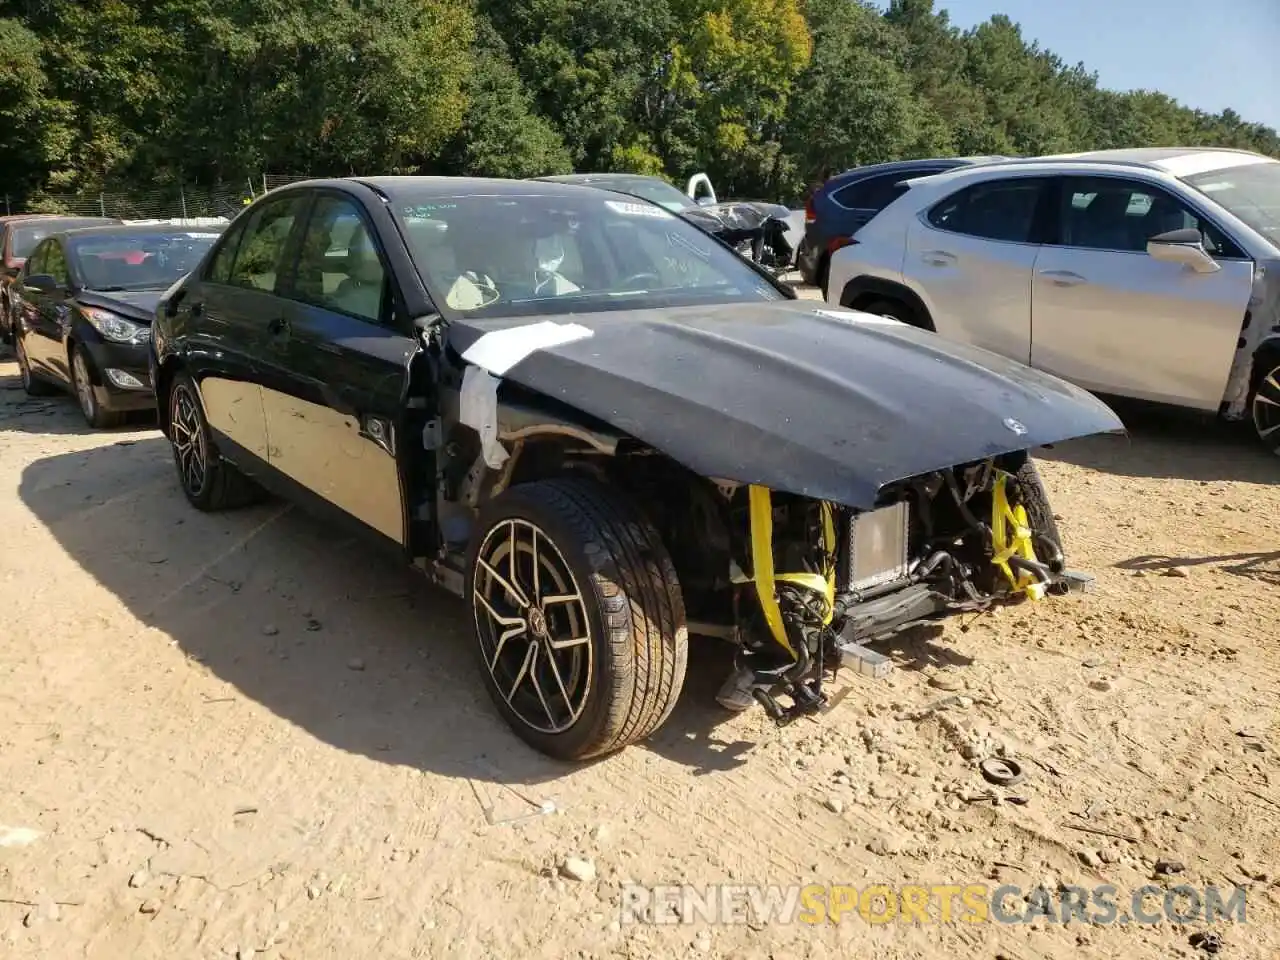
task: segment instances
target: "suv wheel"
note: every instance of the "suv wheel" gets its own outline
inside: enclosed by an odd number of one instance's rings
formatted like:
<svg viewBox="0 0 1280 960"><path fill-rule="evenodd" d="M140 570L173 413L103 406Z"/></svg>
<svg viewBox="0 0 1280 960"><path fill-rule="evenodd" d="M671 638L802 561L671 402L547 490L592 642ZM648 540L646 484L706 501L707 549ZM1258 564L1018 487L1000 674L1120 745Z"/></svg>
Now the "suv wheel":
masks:
<svg viewBox="0 0 1280 960"><path fill-rule="evenodd" d="M483 508L466 567L467 602L472 606L479 658L488 691L511 728L532 747L559 759L580 760L612 752L652 734L667 719L679 695L686 671L688 638L683 600L673 564L655 528L626 500L596 480L560 478L515 486Z"/></svg>
<svg viewBox="0 0 1280 960"><path fill-rule="evenodd" d="M885 317L909 324L913 323L912 313L902 304L896 301L881 299L868 304L858 309L865 313Z"/></svg>
<svg viewBox="0 0 1280 960"><path fill-rule="evenodd" d="M1258 437L1266 447L1280 456L1280 364L1259 379L1250 403L1253 426Z"/></svg>

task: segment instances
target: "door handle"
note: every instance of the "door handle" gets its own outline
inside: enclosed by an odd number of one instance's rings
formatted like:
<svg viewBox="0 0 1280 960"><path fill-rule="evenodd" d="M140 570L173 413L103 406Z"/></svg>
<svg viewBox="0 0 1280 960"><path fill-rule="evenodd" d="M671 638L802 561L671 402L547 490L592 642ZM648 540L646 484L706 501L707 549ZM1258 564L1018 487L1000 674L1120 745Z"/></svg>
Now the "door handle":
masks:
<svg viewBox="0 0 1280 960"><path fill-rule="evenodd" d="M946 266L954 263L957 259L955 255L945 251L932 250L923 252L921 256L922 261L933 266Z"/></svg>
<svg viewBox="0 0 1280 960"><path fill-rule="evenodd" d="M1067 287L1088 283L1086 278L1074 272L1065 270L1047 270L1039 272L1041 276L1051 280L1056 286Z"/></svg>

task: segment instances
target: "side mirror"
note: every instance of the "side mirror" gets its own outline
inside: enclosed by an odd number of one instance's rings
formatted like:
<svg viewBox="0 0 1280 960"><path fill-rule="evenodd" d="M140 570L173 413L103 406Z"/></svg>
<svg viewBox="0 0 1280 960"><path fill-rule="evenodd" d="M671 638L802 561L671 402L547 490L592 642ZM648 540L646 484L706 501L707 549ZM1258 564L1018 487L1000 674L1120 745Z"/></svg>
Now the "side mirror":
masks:
<svg viewBox="0 0 1280 960"><path fill-rule="evenodd" d="M1189 267L1198 273L1210 273L1218 271L1222 268L1205 250L1200 232L1194 228L1184 228L1163 233L1149 239L1146 252L1154 259L1166 262L1181 264Z"/></svg>
<svg viewBox="0 0 1280 960"><path fill-rule="evenodd" d="M24 286L27 291L45 294L55 294L62 289L60 284L52 275L42 274L35 274L25 278Z"/></svg>

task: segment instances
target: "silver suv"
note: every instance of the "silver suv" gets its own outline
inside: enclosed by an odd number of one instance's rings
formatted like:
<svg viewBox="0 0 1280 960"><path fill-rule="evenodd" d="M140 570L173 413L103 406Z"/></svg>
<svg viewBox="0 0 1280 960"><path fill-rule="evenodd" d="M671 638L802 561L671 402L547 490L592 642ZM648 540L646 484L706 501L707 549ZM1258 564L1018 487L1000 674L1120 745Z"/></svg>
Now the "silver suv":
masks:
<svg viewBox="0 0 1280 960"><path fill-rule="evenodd" d="M909 189L854 235L853 242L832 255L827 299L833 303L896 318L1022 361L1098 392L1216 412L1233 421L1250 417L1260 439L1280 454L1280 160L1245 151L1181 148L1096 152L985 164L909 181Z"/></svg>

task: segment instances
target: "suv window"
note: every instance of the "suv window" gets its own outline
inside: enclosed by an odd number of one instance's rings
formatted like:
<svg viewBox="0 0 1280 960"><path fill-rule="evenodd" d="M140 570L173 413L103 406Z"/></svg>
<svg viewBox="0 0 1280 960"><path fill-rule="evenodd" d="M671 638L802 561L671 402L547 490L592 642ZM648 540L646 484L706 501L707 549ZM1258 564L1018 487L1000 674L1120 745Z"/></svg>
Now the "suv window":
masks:
<svg viewBox="0 0 1280 960"><path fill-rule="evenodd" d="M366 223L361 217L357 205L349 199L327 194L317 198L304 235L292 295L296 299L372 322L380 322L388 316L388 275Z"/></svg>
<svg viewBox="0 0 1280 960"><path fill-rule="evenodd" d="M901 183L906 179L937 171L924 171L917 173L906 174L902 172L869 177L836 190L831 197L840 206L852 209L882 210L904 193L907 188Z"/></svg>
<svg viewBox="0 0 1280 960"><path fill-rule="evenodd" d="M299 193L264 203L251 217L246 227L227 282L231 285L271 292L275 291L277 280L285 265L283 259L293 225L304 208L306 195Z"/></svg>
<svg viewBox="0 0 1280 960"><path fill-rule="evenodd" d="M1111 177L1064 177L1059 214L1059 235L1061 245L1081 248L1131 252L1145 252L1148 239L1165 232L1188 228L1200 230L1207 251L1222 256L1241 256L1236 247L1215 227L1202 220L1181 202L1153 185Z"/></svg>
<svg viewBox="0 0 1280 960"><path fill-rule="evenodd" d="M939 229L997 241L1031 243L1037 209L1047 182L1045 178L1016 178L981 182L963 189L940 202L929 211L927 220Z"/></svg>

